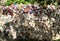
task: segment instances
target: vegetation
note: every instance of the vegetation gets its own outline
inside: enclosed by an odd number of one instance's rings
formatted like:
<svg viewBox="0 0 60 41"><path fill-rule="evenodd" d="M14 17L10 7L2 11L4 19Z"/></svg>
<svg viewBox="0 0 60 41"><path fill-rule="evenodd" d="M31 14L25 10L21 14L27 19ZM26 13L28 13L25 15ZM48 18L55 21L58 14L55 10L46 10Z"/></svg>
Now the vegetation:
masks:
<svg viewBox="0 0 60 41"><path fill-rule="evenodd" d="M59 5L58 4L56 0L6 0L8 1L4 4L9 5L13 3L20 4L20 3L27 4L32 3L32 4L36 3L40 3L42 5L47 4L51 4L51 3L55 5Z"/></svg>
<svg viewBox="0 0 60 41"><path fill-rule="evenodd" d="M13 3L20 4L20 3L27 4L31 3L34 4L35 0L6 0L8 1L4 4L9 5Z"/></svg>

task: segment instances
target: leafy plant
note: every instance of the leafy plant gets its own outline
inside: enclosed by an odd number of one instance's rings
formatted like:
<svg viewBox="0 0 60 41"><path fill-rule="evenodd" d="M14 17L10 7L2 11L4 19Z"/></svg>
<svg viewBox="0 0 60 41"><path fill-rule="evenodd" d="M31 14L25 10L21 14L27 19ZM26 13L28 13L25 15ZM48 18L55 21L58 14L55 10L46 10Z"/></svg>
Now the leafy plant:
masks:
<svg viewBox="0 0 60 41"><path fill-rule="evenodd" d="M6 0L8 1L4 4L9 5L13 3L20 4L20 3L27 4L32 3L30 4L39 3L42 5L47 4L47 5L52 3L53 4L57 6L58 4L59 3L55 0Z"/></svg>
<svg viewBox="0 0 60 41"><path fill-rule="evenodd" d="M9 0L4 4L9 5L10 5L14 2L10 0Z"/></svg>

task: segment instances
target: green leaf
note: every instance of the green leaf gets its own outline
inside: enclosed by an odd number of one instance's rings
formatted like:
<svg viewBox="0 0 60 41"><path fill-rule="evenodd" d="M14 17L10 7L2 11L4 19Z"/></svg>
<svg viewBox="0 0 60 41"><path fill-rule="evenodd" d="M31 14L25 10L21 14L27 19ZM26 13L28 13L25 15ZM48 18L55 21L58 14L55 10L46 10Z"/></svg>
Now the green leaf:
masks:
<svg viewBox="0 0 60 41"><path fill-rule="evenodd" d="M57 6L58 4L58 2L55 2L54 5Z"/></svg>
<svg viewBox="0 0 60 41"><path fill-rule="evenodd" d="M13 1L8 0L10 1L8 1L4 4L9 5L13 3Z"/></svg>

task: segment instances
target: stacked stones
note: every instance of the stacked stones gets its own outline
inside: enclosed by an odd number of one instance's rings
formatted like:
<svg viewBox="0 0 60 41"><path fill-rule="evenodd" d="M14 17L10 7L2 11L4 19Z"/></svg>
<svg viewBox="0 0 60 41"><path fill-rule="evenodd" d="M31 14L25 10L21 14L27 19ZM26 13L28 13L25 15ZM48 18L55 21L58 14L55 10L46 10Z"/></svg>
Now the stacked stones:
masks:
<svg viewBox="0 0 60 41"><path fill-rule="evenodd" d="M2 34L1 33L2 37L7 37L2 39L4 39L4 40L8 38L8 39L12 39L25 38L31 38L40 40L44 40L48 41L53 40L51 39L57 35L55 34L59 34L60 32L59 33L60 29L59 26L60 28L59 23L60 25L59 21L60 23L59 18L59 16L60 14L56 14L57 10L57 8L52 5L48 5L46 9L44 9L40 6L30 4L28 5L24 5L22 4L19 9L18 6L16 8L13 4L10 6L6 6L8 7L3 9L3 14L1 15L8 16L12 16L8 18L12 19L12 21L10 21L4 24L1 28ZM3 31L2 29L3 27ZM5 9L6 9L6 10L5 11ZM58 8L58 10L59 10L59 9ZM59 12L58 11L58 13L59 13ZM59 31L58 32L58 30L59 30Z"/></svg>

